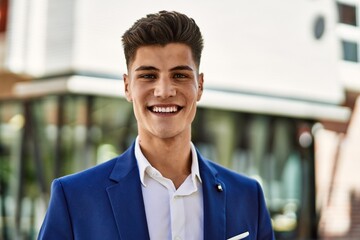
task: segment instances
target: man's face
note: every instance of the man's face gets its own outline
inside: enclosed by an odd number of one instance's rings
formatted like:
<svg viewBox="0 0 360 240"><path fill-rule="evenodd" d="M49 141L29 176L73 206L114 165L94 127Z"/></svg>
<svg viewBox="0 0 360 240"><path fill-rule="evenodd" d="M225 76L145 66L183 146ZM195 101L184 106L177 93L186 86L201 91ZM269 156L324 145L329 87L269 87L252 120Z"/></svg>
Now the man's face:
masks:
<svg viewBox="0 0 360 240"><path fill-rule="evenodd" d="M196 110L196 104L201 98L203 87L203 75L198 73L197 67L193 59L191 49L187 45L178 43L172 43L164 46L153 45L140 47L137 51L134 60L128 65L128 75L124 75L125 91L127 100L133 102L134 113L137 120L139 135L143 137L155 137L163 139L171 138L179 136L184 137L190 136L191 130L191 124L195 116Z"/></svg>

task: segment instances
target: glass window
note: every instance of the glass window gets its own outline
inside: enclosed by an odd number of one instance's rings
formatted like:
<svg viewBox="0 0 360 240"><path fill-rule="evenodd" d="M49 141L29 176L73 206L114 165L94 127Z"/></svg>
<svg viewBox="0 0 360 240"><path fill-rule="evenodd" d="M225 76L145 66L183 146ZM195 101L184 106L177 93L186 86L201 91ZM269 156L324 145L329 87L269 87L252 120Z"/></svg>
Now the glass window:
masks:
<svg viewBox="0 0 360 240"><path fill-rule="evenodd" d="M358 62L358 43L349 41L342 40L342 44L343 60L348 61L354 62Z"/></svg>
<svg viewBox="0 0 360 240"><path fill-rule="evenodd" d="M64 96L50 96L23 102L0 102L0 239L36 239L37 234L44 216L49 195L51 181L56 177L76 172L105 161L121 153L129 146L136 136L136 123L133 118L131 105L126 100L101 97L70 95Z"/></svg>
<svg viewBox="0 0 360 240"><path fill-rule="evenodd" d="M339 21L341 23L350 25L357 26L357 18L356 14L357 10L355 6L346 5L344 4L338 3L338 7Z"/></svg>

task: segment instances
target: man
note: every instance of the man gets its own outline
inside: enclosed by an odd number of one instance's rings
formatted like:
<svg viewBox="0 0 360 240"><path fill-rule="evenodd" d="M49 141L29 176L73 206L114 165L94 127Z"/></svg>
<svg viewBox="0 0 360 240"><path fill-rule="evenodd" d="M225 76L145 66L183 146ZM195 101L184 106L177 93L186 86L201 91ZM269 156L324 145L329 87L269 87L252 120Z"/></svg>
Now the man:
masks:
<svg viewBox="0 0 360 240"><path fill-rule="evenodd" d="M39 239L109 239L136 240L151 239L156 240L179 239L187 240L256 239L273 239L273 232L261 188L257 182L233 172L204 159L191 143L191 125L196 113L196 106L203 92L203 74L199 72L200 59L203 46L203 40L199 29L194 20L180 13L162 11L156 14L151 14L137 21L122 37L128 72L124 77L124 84L127 101L132 102L138 126L138 137L132 146L120 156L103 164L76 174L55 180L52 186L52 194L47 214L40 232Z"/></svg>

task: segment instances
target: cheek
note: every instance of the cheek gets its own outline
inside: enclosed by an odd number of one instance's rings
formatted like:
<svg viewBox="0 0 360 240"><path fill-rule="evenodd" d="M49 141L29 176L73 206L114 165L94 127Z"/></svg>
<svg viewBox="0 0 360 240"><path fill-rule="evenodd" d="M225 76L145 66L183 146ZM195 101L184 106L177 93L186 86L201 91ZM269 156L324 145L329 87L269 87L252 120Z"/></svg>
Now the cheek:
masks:
<svg viewBox="0 0 360 240"><path fill-rule="evenodd" d="M141 99L142 101L147 98L152 91L151 89L152 88L147 85L137 85L132 88L132 97L134 98Z"/></svg>
<svg viewBox="0 0 360 240"><path fill-rule="evenodd" d="M131 95L132 101L138 105L142 102L144 101L144 94L142 90L137 88L133 88L131 92Z"/></svg>
<svg viewBox="0 0 360 240"><path fill-rule="evenodd" d="M197 106L198 99L199 99L198 95L198 91L195 89L192 90L187 92L187 93L186 97L189 105L190 105L190 109L189 109L191 113L191 115L195 115Z"/></svg>
<svg viewBox="0 0 360 240"><path fill-rule="evenodd" d="M132 99L133 110L136 118L137 118L144 114L144 110L146 113L147 109L147 105L148 99L146 94L140 94L142 93L135 91L137 92L133 92Z"/></svg>
<svg viewBox="0 0 360 240"><path fill-rule="evenodd" d="M201 92L198 88L197 90L197 87L194 87L190 90L189 90L186 92L188 100L189 99L193 99L191 100L195 102L198 101L200 96L201 96Z"/></svg>

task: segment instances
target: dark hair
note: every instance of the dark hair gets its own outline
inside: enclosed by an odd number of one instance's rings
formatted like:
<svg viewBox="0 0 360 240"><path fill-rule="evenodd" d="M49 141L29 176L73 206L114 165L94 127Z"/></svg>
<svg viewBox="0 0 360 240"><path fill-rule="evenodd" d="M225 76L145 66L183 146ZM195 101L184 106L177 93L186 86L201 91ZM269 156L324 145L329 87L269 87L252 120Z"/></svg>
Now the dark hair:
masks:
<svg viewBox="0 0 360 240"><path fill-rule="evenodd" d="M193 58L198 68L200 64L201 54L203 47L203 39L199 28L193 19L184 14L173 11L171 12L165 11L161 11L154 14L148 14L147 16L136 21L131 28L126 31L122 37L122 40L127 67L129 63L134 60L137 49L142 46L157 45L165 46L166 44L173 43L183 43L190 47L192 52Z"/></svg>

